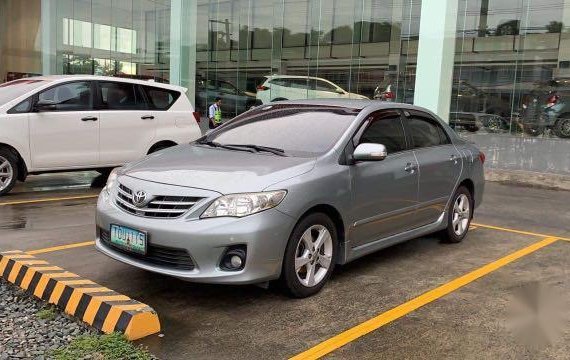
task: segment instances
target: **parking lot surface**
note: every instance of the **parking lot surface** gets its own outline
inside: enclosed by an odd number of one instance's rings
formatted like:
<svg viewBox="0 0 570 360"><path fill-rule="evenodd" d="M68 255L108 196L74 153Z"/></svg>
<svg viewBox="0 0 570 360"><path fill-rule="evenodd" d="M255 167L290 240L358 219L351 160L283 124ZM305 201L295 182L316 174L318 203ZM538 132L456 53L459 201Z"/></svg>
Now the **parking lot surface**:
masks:
<svg viewBox="0 0 570 360"><path fill-rule="evenodd" d="M325 355L332 358L417 359L435 358L496 359L568 359L570 352L570 282L569 278L570 236L570 193L487 183L484 203L476 212L472 231L461 244L442 244L436 236L420 238L381 251L336 269L330 281L322 292L311 298L299 300L287 298L275 289L266 290L255 286L221 286L193 284L136 269L114 261L97 252L93 247L95 198L104 181L93 172L33 176L9 195L0 199L0 251L17 249L31 252L41 258L151 306L158 312L164 336L151 336L141 341L158 357L167 359L188 358L286 358L290 357L309 358Z"/></svg>

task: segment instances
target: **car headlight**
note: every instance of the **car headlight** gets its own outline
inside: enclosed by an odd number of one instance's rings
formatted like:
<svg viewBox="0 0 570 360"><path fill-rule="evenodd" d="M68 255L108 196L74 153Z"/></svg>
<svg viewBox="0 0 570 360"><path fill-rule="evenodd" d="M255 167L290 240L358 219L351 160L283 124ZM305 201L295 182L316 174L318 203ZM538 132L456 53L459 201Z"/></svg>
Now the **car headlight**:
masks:
<svg viewBox="0 0 570 360"><path fill-rule="evenodd" d="M112 190L113 189L117 182L119 168L114 168L111 172L108 177L107 182L104 188L102 189L105 191L110 195Z"/></svg>
<svg viewBox="0 0 570 360"><path fill-rule="evenodd" d="M205 210L201 216L201 218L227 217L242 217L254 214L275 207L281 203L287 193L284 189L279 191L275 191L255 193L249 193L225 195L217 199Z"/></svg>

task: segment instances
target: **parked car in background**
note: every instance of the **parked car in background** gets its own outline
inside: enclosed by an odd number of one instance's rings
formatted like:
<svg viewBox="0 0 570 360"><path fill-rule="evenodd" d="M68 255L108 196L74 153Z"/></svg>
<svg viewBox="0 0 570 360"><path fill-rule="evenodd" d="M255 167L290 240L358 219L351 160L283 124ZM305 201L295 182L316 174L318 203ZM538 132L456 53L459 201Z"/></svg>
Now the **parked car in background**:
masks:
<svg viewBox="0 0 570 360"><path fill-rule="evenodd" d="M474 132L484 128L489 131L494 132L504 131L509 129L509 120L511 112L510 104L497 97L489 95L465 81L457 81L453 83L452 92L450 118L450 125L454 128L464 128L469 131ZM377 87L374 95L374 99L385 101L394 101L412 104L414 100L415 90L413 81L402 81L397 84L389 84L384 87Z"/></svg>
<svg viewBox="0 0 570 360"><path fill-rule="evenodd" d="M522 125L524 130L527 134L536 136L542 134L546 131L551 131L557 136L561 138L570 138L570 78L557 78L541 84L530 94L526 96L523 102L523 108L521 116Z"/></svg>
<svg viewBox="0 0 570 360"><path fill-rule="evenodd" d="M345 99L369 99L365 96L348 92L337 85L325 79L315 77L286 75L275 75L265 77L265 81L257 87L257 98L264 104L274 101L312 99L334 98Z"/></svg>
<svg viewBox="0 0 570 360"><path fill-rule="evenodd" d="M102 173L153 152L182 143L187 143L198 138L201 134L193 108L185 94L186 90L182 87L138 80L93 76L46 76L21 79L0 85L0 195L9 192L17 180L25 181L26 175L57 171L96 169Z"/></svg>
<svg viewBox="0 0 570 360"><path fill-rule="evenodd" d="M240 90L230 82L222 80L204 79L197 79L196 84L196 101L197 107L201 113L206 114L210 105L214 102L215 98L220 97L222 100L221 110L224 117L233 117L242 113L256 106L261 105L261 101L257 99L255 95L250 93L246 92Z"/></svg>
<svg viewBox="0 0 570 360"><path fill-rule="evenodd" d="M483 165L485 157L476 146L463 140L434 114L421 108L403 104L334 99L327 100L284 101L261 106L226 123L194 143L167 150L116 170L109 179L98 200L96 221L97 249L110 257L136 267L190 281L227 284L259 283L278 279L291 296L304 297L317 293L330 277L336 264L344 264L377 250L423 235L438 232L449 242L461 242L467 234L474 210L482 201L484 188Z"/></svg>

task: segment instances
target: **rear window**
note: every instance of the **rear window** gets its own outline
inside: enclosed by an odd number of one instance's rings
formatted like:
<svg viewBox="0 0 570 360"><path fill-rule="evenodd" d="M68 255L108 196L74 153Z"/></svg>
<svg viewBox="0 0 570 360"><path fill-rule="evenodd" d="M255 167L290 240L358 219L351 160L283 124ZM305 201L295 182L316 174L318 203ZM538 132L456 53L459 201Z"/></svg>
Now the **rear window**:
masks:
<svg viewBox="0 0 570 360"><path fill-rule="evenodd" d="M249 144L273 147L285 150L286 155L305 157L314 157L329 151L345 132L358 114L359 110L340 107L336 107L292 105L275 105L261 107L236 118L229 123L207 137L207 141L213 141L222 144L239 144L244 145Z"/></svg>
<svg viewBox="0 0 570 360"><path fill-rule="evenodd" d="M1 106L37 88L46 84L46 80L21 79L1 84L0 85L0 106Z"/></svg>
<svg viewBox="0 0 570 360"><path fill-rule="evenodd" d="M145 85L144 89L151 107L152 108L158 110L168 110L180 96L180 92L172 90L158 88L146 86Z"/></svg>

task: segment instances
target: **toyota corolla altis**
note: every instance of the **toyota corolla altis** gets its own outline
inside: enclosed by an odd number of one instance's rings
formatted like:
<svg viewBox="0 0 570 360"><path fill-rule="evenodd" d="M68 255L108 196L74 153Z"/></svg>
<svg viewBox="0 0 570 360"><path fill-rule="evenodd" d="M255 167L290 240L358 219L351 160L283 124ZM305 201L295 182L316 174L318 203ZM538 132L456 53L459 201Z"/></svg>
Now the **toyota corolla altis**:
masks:
<svg viewBox="0 0 570 360"><path fill-rule="evenodd" d="M99 198L97 209L97 248L110 257L143 269L195 282L234 284L264 283L277 279L292 296L303 297L317 293L330 277L336 264L342 264L391 245L438 231L448 242L460 242L467 234L474 210L481 203L484 186L483 165L485 157L475 146L462 140L434 114L424 109L404 104L341 100L314 100L273 103L248 111L192 143L160 151L114 171Z"/></svg>

